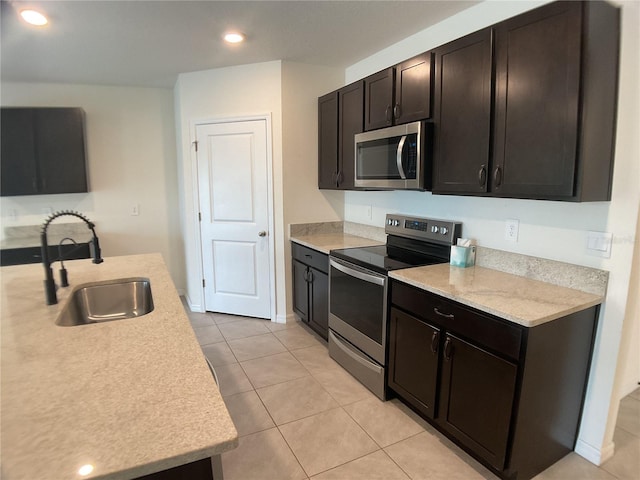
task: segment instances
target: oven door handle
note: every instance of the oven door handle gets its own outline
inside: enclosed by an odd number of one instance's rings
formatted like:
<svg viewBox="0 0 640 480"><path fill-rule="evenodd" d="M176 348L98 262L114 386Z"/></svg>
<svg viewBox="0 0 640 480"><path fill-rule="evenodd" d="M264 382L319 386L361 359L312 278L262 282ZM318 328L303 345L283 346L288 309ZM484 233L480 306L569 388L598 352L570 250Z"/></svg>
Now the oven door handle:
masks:
<svg viewBox="0 0 640 480"><path fill-rule="evenodd" d="M386 277L377 276L349 267L337 262L330 258L330 266L340 271L345 274L359 279L364 281L382 286L384 286L386 281Z"/></svg>

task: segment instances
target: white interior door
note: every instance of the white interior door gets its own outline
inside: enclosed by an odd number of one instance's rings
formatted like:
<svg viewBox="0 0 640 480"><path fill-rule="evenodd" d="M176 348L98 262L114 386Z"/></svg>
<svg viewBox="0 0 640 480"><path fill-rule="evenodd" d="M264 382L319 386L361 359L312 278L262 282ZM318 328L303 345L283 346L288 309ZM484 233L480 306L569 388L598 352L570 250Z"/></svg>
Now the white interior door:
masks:
<svg viewBox="0 0 640 480"><path fill-rule="evenodd" d="M271 284L270 260L268 234L269 236L267 126L265 119L236 122L196 125L198 180L201 219L200 223L205 295L205 310L210 311L270 319Z"/></svg>

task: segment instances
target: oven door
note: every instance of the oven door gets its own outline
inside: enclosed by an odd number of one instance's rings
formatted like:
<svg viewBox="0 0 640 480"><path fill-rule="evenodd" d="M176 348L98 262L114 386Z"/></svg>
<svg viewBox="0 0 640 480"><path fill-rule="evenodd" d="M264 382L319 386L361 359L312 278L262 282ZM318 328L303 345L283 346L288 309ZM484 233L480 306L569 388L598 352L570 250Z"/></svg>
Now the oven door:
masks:
<svg viewBox="0 0 640 480"><path fill-rule="evenodd" d="M330 256L329 305L329 328L350 342L380 364L385 365L387 291L387 277L336 259Z"/></svg>

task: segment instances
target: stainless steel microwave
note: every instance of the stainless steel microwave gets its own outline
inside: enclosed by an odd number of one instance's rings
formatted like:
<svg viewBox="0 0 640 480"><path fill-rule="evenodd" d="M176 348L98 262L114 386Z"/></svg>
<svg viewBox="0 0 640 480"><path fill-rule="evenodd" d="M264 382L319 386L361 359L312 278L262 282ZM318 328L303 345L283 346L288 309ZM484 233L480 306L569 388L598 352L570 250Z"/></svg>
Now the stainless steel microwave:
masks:
<svg viewBox="0 0 640 480"><path fill-rule="evenodd" d="M425 161L425 157L430 149L427 140L430 136L431 124L421 121L362 133L355 135L355 172L354 187L380 189L406 189L423 190L429 187L425 183L425 164L431 165Z"/></svg>

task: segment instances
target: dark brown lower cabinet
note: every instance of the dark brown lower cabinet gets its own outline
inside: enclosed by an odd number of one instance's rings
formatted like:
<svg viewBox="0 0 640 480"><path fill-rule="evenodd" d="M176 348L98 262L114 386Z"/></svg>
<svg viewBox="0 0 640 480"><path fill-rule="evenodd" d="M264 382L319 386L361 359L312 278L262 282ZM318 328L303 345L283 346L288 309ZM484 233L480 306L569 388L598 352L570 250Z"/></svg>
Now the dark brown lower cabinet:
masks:
<svg viewBox="0 0 640 480"><path fill-rule="evenodd" d="M431 325L392 307L390 317L390 337L394 340L390 343L389 356L389 374L388 383L390 387L405 398L410 398L413 406L419 410L422 414L430 418L435 417L436 389L439 358L439 330Z"/></svg>
<svg viewBox="0 0 640 480"><path fill-rule="evenodd" d="M328 255L316 251L300 245L292 243L293 296L293 309L304 322L326 340L328 333Z"/></svg>
<svg viewBox="0 0 640 480"><path fill-rule="evenodd" d="M555 463L574 449L581 417L595 333L598 305L540 325L528 328L485 313L392 279L390 288L388 385L390 389L424 418L497 475L506 480L530 479Z"/></svg>
<svg viewBox="0 0 640 480"><path fill-rule="evenodd" d="M442 377L440 393L440 412L438 417L442 426L457 437L459 441L485 458L497 469L501 470L504 466L505 457L514 398L518 366L448 333L444 341Z"/></svg>

